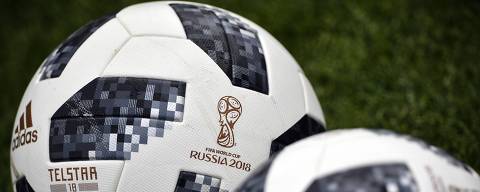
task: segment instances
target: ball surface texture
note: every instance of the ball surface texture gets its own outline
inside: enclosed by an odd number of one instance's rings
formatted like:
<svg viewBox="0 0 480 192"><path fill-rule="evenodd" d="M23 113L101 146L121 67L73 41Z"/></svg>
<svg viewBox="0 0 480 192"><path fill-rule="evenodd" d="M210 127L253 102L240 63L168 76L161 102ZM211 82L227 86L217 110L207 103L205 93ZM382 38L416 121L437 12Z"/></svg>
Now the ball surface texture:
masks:
<svg viewBox="0 0 480 192"><path fill-rule="evenodd" d="M187 2L152 2L134 5L86 24L66 39L47 57L30 82L19 106L12 135L11 154L11 172L15 191L149 191L230 191L272 154L276 153L289 144L313 134L323 132L325 128L324 116L314 90L297 63L284 47L267 32L247 19L225 10L207 5Z"/></svg>

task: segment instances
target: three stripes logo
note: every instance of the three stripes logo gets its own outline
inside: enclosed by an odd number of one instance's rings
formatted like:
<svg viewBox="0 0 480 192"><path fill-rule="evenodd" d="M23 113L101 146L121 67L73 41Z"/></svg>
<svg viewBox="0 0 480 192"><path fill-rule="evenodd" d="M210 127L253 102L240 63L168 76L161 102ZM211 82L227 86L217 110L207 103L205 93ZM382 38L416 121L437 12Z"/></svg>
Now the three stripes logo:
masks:
<svg viewBox="0 0 480 192"><path fill-rule="evenodd" d="M25 111L20 117L19 121L16 126L14 132L14 134L12 140L12 151L13 151L22 146L27 145L31 143L35 143L38 139L37 132L38 131L33 128L32 113L32 102L30 101L27 105Z"/></svg>

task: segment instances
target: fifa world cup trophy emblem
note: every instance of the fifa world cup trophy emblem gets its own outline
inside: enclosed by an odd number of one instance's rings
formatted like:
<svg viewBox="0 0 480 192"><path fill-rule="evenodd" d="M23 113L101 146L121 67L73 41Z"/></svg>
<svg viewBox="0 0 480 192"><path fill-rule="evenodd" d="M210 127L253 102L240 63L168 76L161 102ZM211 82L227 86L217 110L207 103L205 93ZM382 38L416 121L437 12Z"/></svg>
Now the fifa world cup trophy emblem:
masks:
<svg viewBox="0 0 480 192"><path fill-rule="evenodd" d="M222 146L229 148L233 147L235 143L234 134L233 129L234 131L234 126L237 121L241 115L242 111L242 107L240 101L234 97L230 96L224 96L219 100L218 105L218 110L220 118L219 120L220 126L220 132L217 139L217 143Z"/></svg>

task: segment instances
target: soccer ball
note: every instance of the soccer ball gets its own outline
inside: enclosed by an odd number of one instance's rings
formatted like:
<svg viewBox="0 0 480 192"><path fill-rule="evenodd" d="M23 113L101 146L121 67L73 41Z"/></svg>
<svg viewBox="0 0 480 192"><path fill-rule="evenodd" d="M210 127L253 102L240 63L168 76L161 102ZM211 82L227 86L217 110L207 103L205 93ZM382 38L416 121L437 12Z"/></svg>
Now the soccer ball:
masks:
<svg viewBox="0 0 480 192"><path fill-rule="evenodd" d="M311 85L296 62L283 46L264 30L255 24L233 13L207 5L182 2L154 2L130 6L115 14L103 17L88 24L74 33L47 57L30 82L19 107L12 137L11 150L11 173L16 191L218 191L231 190L263 161L287 145L310 135L324 131L325 125L323 113Z"/></svg>
<svg viewBox="0 0 480 192"><path fill-rule="evenodd" d="M351 130L335 130L307 138L289 146L262 166L238 188L238 192L298 192L302 191L311 192L415 192L480 191L480 179L478 175L473 169L457 160L442 150L410 136L400 135L393 132L384 130L353 129Z"/></svg>

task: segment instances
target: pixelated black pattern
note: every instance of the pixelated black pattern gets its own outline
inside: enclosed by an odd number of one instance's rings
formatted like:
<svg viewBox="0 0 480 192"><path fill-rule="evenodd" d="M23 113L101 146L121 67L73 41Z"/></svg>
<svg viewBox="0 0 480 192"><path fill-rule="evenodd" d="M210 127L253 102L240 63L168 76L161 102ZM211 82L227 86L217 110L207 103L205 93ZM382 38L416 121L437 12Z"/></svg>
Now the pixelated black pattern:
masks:
<svg viewBox="0 0 480 192"><path fill-rule="evenodd" d="M76 93L59 108L51 118L55 119L77 117L97 117L101 116L130 117L139 117L164 120L169 121L182 121L183 113L183 100L185 96L185 82L154 79L126 77L103 77L93 80Z"/></svg>
<svg viewBox="0 0 480 192"><path fill-rule="evenodd" d="M21 178L15 182L15 186L16 192L34 192L33 188L32 187L29 183L25 176Z"/></svg>
<svg viewBox="0 0 480 192"><path fill-rule="evenodd" d="M147 144L149 136L163 137L165 129L171 128L173 122L179 122L183 120L184 103L186 86L184 82L153 79L126 77L100 77L90 82L76 93L61 106L54 114L51 121L49 146L50 150L50 160L54 162L82 160L129 160L132 152L138 152L140 144Z"/></svg>
<svg viewBox="0 0 480 192"><path fill-rule="evenodd" d="M192 172L185 171L181 171L178 178L175 190L175 192L217 192L226 191L221 189L220 188L221 180L222 179L211 176Z"/></svg>
<svg viewBox="0 0 480 192"><path fill-rule="evenodd" d="M413 175L407 166L399 163L387 164L375 165L351 169L333 174L322 178L317 179L307 188L306 192L354 192L358 191L379 192L415 192L419 191Z"/></svg>
<svg viewBox="0 0 480 192"><path fill-rule="evenodd" d="M82 27L76 31L72 34L53 51L45 60L42 66L40 71L41 75L40 80L42 80L59 77L72 57L85 40L89 38L94 32L104 24L116 16L114 15L108 15L93 21Z"/></svg>
<svg viewBox="0 0 480 192"><path fill-rule="evenodd" d="M290 128L281 135L272 141L271 146L270 152L270 156L282 150L283 148L292 143L315 134L321 133L325 131L325 129L323 125L314 119L307 115L305 115Z"/></svg>
<svg viewBox="0 0 480 192"><path fill-rule="evenodd" d="M218 9L212 9L221 21L225 31L229 45L232 62L232 76L231 80L234 85L254 90L263 93L268 94L268 85L266 67L264 55L256 30L250 27L245 23L241 22L238 18L234 17L227 13Z"/></svg>
<svg viewBox="0 0 480 192"><path fill-rule="evenodd" d="M188 4L171 4L179 16L186 32L188 38L205 51L217 64L226 74L232 74L232 67L230 53L226 35L219 18L211 10L205 9L201 9L197 6Z"/></svg>
<svg viewBox="0 0 480 192"><path fill-rule="evenodd" d="M268 174L271 167L275 159L275 156L272 156L267 162L263 163L260 167L255 170L253 174L248 177L236 190L236 192L264 192L265 190L265 186Z"/></svg>
<svg viewBox="0 0 480 192"><path fill-rule="evenodd" d="M238 18L234 17L226 12L218 9L202 6L182 4L170 4L179 17L186 32L187 38L191 40L211 57L230 79L233 85L256 91L261 93L268 94L268 83L264 53L256 30L252 28Z"/></svg>

